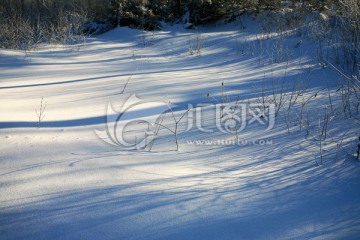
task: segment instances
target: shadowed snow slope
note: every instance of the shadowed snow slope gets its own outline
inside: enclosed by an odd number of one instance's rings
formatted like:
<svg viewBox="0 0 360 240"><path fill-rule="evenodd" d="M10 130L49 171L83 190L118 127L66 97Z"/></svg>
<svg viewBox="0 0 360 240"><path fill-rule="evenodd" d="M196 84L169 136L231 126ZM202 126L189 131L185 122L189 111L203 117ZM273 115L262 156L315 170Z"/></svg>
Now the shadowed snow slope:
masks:
<svg viewBox="0 0 360 240"><path fill-rule="evenodd" d="M179 25L165 27L161 31L150 33L124 28L118 28L105 34L88 39L86 44L69 49L53 46L42 46L24 56L23 52L0 50L0 233L1 239L311 239L356 239L360 234L360 166L348 153L340 152L340 159L336 160L334 153L325 151L323 165L318 165L318 150L295 125L288 134L283 118L278 118L273 130L263 131L267 128L258 123L250 124L239 136L248 142L241 145L192 144L195 139L212 141L234 139L235 135L218 132L213 123L213 108L203 110L204 127L216 131L207 133L194 129L185 132L187 119L180 122L179 139L180 150L176 151L174 135L165 128L161 129L151 151L123 151L120 147L106 144L95 134L95 130L105 130L107 120L106 111L110 102L115 111L119 111L128 94L135 94L147 102L170 102L177 106L173 112L178 118L189 104L222 102L222 81L225 85L226 97L232 101L255 102L263 86L273 86L284 80L284 86L294 84L299 78L306 79L307 95L320 91L317 98L322 98L322 90L327 86L336 91L336 75L329 69L324 69L313 60L314 46L305 39L301 48L294 48L299 39L295 37L287 37L285 43L292 51L291 60L274 63L267 57L261 57L256 22L242 20L249 27L245 30L234 24L223 26L202 28L196 32L184 29ZM349 136L357 131L351 120L343 120L328 133L336 135L341 128L347 126ZM39 129L35 111L40 105L41 96L46 104L45 117ZM201 55L190 54L189 45L201 40ZM155 112L157 105L149 104L139 112L148 114ZM168 112L162 124L174 128L172 118ZM272 141L269 145L255 144L260 139ZM136 125L129 129L130 136L138 136L132 132L141 127ZM315 112L318 103L309 104L309 111ZM117 121L119 116L111 116L110 125ZM292 88L284 87L283 92L289 92Z"/></svg>

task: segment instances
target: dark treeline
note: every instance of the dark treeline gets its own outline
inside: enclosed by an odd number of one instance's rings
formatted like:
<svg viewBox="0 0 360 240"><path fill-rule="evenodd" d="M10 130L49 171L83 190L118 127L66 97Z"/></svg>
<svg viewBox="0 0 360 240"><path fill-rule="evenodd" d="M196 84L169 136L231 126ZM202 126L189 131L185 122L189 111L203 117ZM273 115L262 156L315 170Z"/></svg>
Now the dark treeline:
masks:
<svg viewBox="0 0 360 240"><path fill-rule="evenodd" d="M195 25L213 22L225 16L230 19L234 19L246 10L258 12L265 9L278 9L286 5L292 8L302 8L310 11L315 10L321 11L328 5L336 5L343 1L323 0L282 1L278 0L60 0L0 0L0 48L28 49L39 43L45 42L70 43L77 42L85 35L105 31L117 26L129 26L149 30L158 29L160 21L171 22L181 22L188 21ZM355 2L359 6L359 0L348 0L344 2ZM183 18L184 14L188 14L187 19ZM100 30L97 26L103 26Z"/></svg>

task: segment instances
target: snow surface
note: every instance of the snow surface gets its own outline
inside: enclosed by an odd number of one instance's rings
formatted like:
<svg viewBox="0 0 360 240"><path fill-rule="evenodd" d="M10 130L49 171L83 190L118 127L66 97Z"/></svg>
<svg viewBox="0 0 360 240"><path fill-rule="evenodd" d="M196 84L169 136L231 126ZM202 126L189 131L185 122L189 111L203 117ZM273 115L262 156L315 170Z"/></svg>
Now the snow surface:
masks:
<svg viewBox="0 0 360 240"><path fill-rule="evenodd" d="M119 28L87 40L86 44L70 48L46 45L27 53L5 50L0 50L0 189L0 239L314 239L357 239L360 234L360 164L342 152L342 159L336 162L333 154L321 165L316 164L317 151L311 141L305 141L304 132L293 126L291 133L287 132L284 121L278 119L275 128L266 132L264 126L257 124L250 125L239 136L246 140L271 139L272 146L253 145L235 146L197 146L186 143L190 140L208 139L213 140L233 138L235 136L218 132L204 133L195 129L185 132L186 124L182 122L179 135L180 151L175 150L174 136L167 129L162 130L151 151L125 151L105 143L94 132L105 128L107 106L110 102L114 109L119 110L127 94L135 93L148 102L170 102L178 106L175 113L179 116L186 108L188 103L196 104L210 102L207 93L219 100L221 96L221 83L224 82L227 94L234 102L237 96L244 101L254 101L265 78L268 85L271 78L282 79L287 67L286 82L293 83L299 75L304 77L309 75L308 88L310 95L328 85L336 92L336 74L330 69L321 67L314 59L314 47L310 40L288 36L286 43L293 52L291 61L273 64L262 63L254 48L258 34L257 25L248 18L246 30L235 24L208 27L195 30L185 30L182 25L167 26L153 34L127 28ZM189 54L188 42L195 40L196 31L200 31L203 44L200 56ZM350 119L343 119L332 128L334 136L345 126L353 137L358 130ZM39 129L35 110L39 107L41 96L47 103L44 120ZM210 108L203 113L210 129L212 117ZM247 50L247 54L239 53L239 43ZM124 94L120 94L128 78L131 77ZM314 101L311 111L316 112L319 106ZM299 48L294 48L300 39L304 41ZM171 124L171 118L167 118L164 123Z"/></svg>

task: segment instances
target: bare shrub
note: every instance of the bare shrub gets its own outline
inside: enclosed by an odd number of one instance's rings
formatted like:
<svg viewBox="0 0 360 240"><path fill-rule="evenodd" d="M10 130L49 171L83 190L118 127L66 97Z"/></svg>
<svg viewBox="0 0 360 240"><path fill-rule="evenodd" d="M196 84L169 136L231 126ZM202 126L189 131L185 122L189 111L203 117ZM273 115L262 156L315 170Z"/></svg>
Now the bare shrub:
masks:
<svg viewBox="0 0 360 240"><path fill-rule="evenodd" d="M47 103L43 101L45 100L44 99L42 96L41 100L40 105L38 109L35 109L36 114L38 119L38 128L42 127L41 126L42 121L45 117L45 111Z"/></svg>
<svg viewBox="0 0 360 240"><path fill-rule="evenodd" d="M188 41L188 48L190 55L194 55L201 56L202 52L203 44L203 39L201 35L202 34L198 32L193 35L195 36L190 37Z"/></svg>
<svg viewBox="0 0 360 240"><path fill-rule="evenodd" d="M335 41L335 47L333 47L335 54L339 56L338 59L343 67L355 72L358 68L360 60L360 2L357 0L340 0L338 4L341 14L337 15L336 22L337 23L336 28L337 35L335 35L337 39Z"/></svg>
<svg viewBox="0 0 360 240"><path fill-rule="evenodd" d="M67 44L80 42L83 38L84 33L83 31L87 17L86 11L83 8L83 1L75 1L67 0L61 1L49 0L45 1L35 0L2 0L0 3L0 48L21 49L27 50L33 48L36 44L45 42Z"/></svg>

